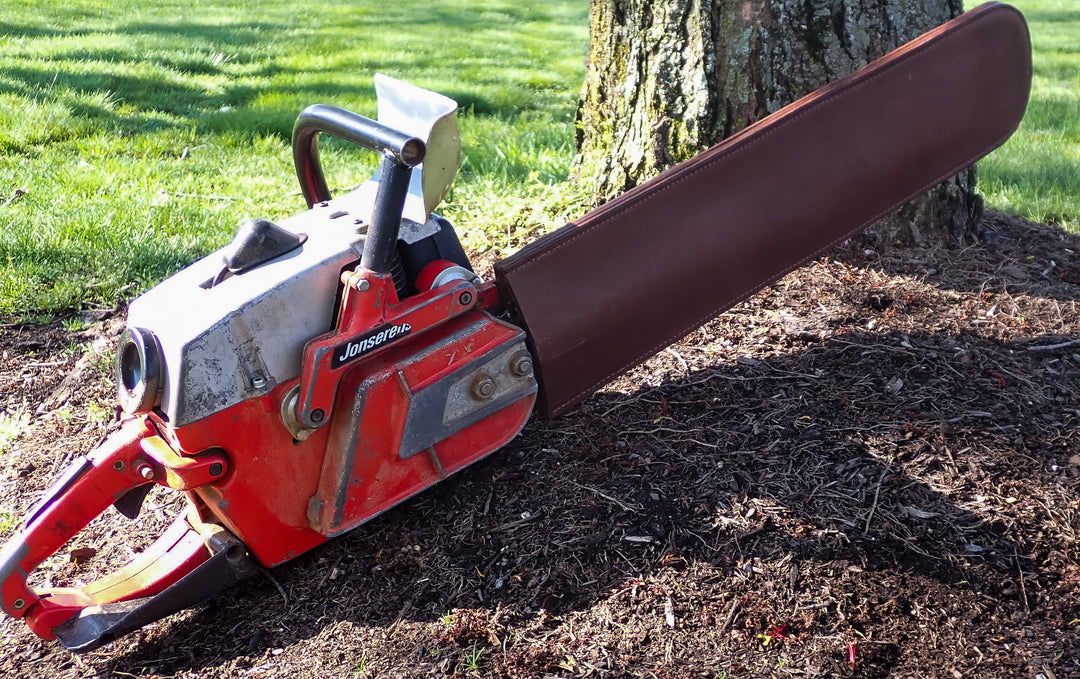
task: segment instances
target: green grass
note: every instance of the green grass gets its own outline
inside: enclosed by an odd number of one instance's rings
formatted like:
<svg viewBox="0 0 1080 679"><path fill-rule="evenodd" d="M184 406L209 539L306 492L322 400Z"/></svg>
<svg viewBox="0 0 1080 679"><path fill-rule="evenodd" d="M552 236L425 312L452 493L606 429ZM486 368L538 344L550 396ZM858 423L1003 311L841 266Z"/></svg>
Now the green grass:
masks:
<svg viewBox="0 0 1080 679"><path fill-rule="evenodd" d="M1034 73L1030 103L1019 130L1004 146L979 164L979 189L991 207L1015 213L1038 222L1057 223L1075 233L1080 233L1080 4L1074 0L1013 0L1013 4L1025 14L1032 34ZM971 7L979 3L968 0L966 6Z"/></svg>
<svg viewBox="0 0 1080 679"><path fill-rule="evenodd" d="M29 412L24 405L11 413L7 412L0 412L0 455L6 453L13 442L17 437L29 428L31 417Z"/></svg>
<svg viewBox="0 0 1080 679"><path fill-rule="evenodd" d="M119 297L128 298L229 240L237 224L252 216L281 217L303 209L292 168L288 141L297 112L311 103L331 103L374 117L373 75L377 70L450 95L461 103L465 162L451 200L443 209L474 246L507 240L506 224L536 219L537 196L548 194L565 181L572 152L572 115L584 71L587 7L581 0L440 0L436 2L356 0L315 6L299 0L271 0L246 6L222 0L10 1L0 4L0 225L0 319L48 317L84 306L111 305ZM322 154L332 188L349 188L370 174L377 159L329 139Z"/></svg>
<svg viewBox="0 0 1080 679"><path fill-rule="evenodd" d="M461 668L467 672L475 672L479 670L485 649L478 647L477 642L474 641L471 647L464 650L461 661Z"/></svg>
<svg viewBox="0 0 1080 679"><path fill-rule="evenodd" d="M587 24L586 0L454 0L382 2L358 0L313 6L299 0L274 0L246 5L225 0L69 0L9 0L0 5L0 273L0 321L49 318L131 297L228 241L238 223L255 216L278 218L303 209L291 166L289 139L296 113L311 103L331 103L373 116L375 107L372 76L377 70L450 95L461 103L465 162L454 190L441 211L453 220L469 246L501 252L526 242L535 230L557 224L582 189L565 182L573 150L573 114L584 71ZM1015 0L1031 24L1036 55L1032 104L1017 136L981 164L981 188L991 206L1080 231L1080 11L1073 0ZM373 170L375 158L331 140L324 143L323 158L333 189L352 187Z"/></svg>

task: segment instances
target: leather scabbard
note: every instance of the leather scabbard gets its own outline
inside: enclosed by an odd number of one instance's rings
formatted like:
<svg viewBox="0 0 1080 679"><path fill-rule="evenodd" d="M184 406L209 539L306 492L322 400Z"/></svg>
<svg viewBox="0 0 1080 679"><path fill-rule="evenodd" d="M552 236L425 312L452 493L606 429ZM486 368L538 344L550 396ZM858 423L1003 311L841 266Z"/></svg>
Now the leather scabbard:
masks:
<svg viewBox="0 0 1080 679"><path fill-rule="evenodd" d="M966 167L1005 141L1017 127L1026 108L1031 76L1029 35L1022 15L1010 6L991 3L978 7L819 90L535 242L495 266L498 287L526 329L536 358L544 413L550 417L563 412L602 385L841 240Z"/></svg>

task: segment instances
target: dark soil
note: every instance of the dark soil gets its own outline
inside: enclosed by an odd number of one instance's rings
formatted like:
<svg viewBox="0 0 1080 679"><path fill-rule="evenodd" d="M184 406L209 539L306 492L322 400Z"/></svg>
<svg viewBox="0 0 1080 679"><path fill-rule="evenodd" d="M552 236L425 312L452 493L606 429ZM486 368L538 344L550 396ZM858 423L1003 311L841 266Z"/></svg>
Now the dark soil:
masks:
<svg viewBox="0 0 1080 679"><path fill-rule="evenodd" d="M505 450L327 546L91 654L75 657L11 619L0 621L0 674L13 677L704 677L1080 677L1080 240L1054 229L991 214L987 244L884 251L866 236L786 278L605 388L567 417L531 423ZM18 434L0 457L0 522L14 523L69 460L100 442L114 418L110 355L123 319L117 313L73 334L59 325L0 328L0 422ZM111 510L42 570L53 585L86 580L128 557L165 525L174 503L161 494L134 526Z"/></svg>

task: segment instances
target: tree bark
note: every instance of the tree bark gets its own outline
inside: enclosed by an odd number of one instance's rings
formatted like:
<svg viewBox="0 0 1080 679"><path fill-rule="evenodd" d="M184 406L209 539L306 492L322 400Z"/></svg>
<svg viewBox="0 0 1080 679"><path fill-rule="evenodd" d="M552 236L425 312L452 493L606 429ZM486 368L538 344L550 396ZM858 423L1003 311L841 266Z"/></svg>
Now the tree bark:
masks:
<svg viewBox="0 0 1080 679"><path fill-rule="evenodd" d="M578 113L578 153L574 170L579 179L591 184L599 201L612 198L666 168L688 158L819 87L858 68L962 12L962 0L590 0L591 35L586 77ZM975 190L975 174L973 168L942 184L874 228L889 241L911 242L948 234L959 239L974 233L983 209Z"/></svg>

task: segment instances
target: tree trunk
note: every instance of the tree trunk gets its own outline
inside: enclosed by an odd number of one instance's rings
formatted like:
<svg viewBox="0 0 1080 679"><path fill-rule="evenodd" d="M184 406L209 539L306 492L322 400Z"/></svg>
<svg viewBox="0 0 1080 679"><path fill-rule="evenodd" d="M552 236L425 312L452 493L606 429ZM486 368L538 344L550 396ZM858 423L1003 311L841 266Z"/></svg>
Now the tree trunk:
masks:
<svg viewBox="0 0 1080 679"><path fill-rule="evenodd" d="M586 77L578 113L578 155L575 166L577 177L594 185L598 200L606 200L714 144L828 82L846 74L962 12L962 0L591 0L591 38ZM975 190L974 168L942 184L874 228L877 233L892 241L911 242L946 234L959 238L974 233L983 208Z"/></svg>

